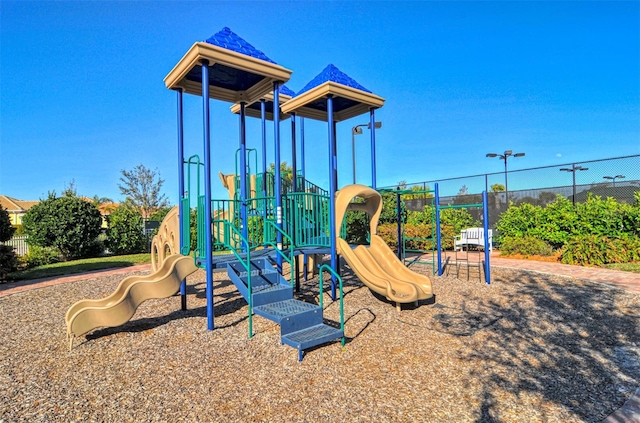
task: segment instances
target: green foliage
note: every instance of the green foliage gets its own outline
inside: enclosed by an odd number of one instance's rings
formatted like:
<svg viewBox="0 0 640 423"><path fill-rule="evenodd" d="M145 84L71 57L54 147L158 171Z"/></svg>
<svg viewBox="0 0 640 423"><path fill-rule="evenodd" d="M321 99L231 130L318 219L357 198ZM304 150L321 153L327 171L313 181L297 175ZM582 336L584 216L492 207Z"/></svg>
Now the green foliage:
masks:
<svg viewBox="0 0 640 423"><path fill-rule="evenodd" d="M16 228L12 226L9 215L6 209L0 206L0 242L5 242L11 239L15 232Z"/></svg>
<svg viewBox="0 0 640 423"><path fill-rule="evenodd" d="M383 206L379 221L379 224L392 223L396 223L398 214L397 213L397 195L393 192L382 192ZM403 222L406 221L407 215L407 211L401 205L401 218Z"/></svg>
<svg viewBox="0 0 640 423"><path fill-rule="evenodd" d="M8 274L16 270L18 265L18 260L16 256L15 252L12 246L4 245L0 245L0 282L5 281Z"/></svg>
<svg viewBox="0 0 640 423"><path fill-rule="evenodd" d="M625 236L613 239L592 234L576 236L570 239L563 248L561 252L561 261L566 264L590 265L599 266L612 263L626 263L640 260L640 238L635 236Z"/></svg>
<svg viewBox="0 0 640 423"><path fill-rule="evenodd" d="M640 195L636 195L636 204L632 205L618 202L612 198L603 199L590 193L585 202L573 205L568 199L559 196L545 207L528 204L513 206L503 213L495 228L500 232L499 242L502 250L511 249L515 252L524 252L511 245L518 239L536 240L543 241L554 249L561 249L561 260L565 263L587 265L600 265L610 263L619 263L639 260L640 243Z"/></svg>
<svg viewBox="0 0 640 423"><path fill-rule="evenodd" d="M369 219L366 212L353 210L346 213L346 236L345 240L350 244L356 244L360 245L367 244L367 239L369 232Z"/></svg>
<svg viewBox="0 0 640 423"><path fill-rule="evenodd" d="M505 192L506 189L504 184L502 184L496 183L498 184L493 184L490 186L491 192Z"/></svg>
<svg viewBox="0 0 640 423"><path fill-rule="evenodd" d="M549 256L553 255L554 251L552 247L544 241L534 237L527 236L525 237L503 237L501 244L501 253L508 255L520 254L526 257L536 255L545 256Z"/></svg>
<svg viewBox="0 0 640 423"><path fill-rule="evenodd" d="M144 225L143 219L139 212L135 209L126 205L119 205L109 216L109 226L106 232L107 236L106 246L113 254L132 254L146 251L147 247L147 238L143 231Z"/></svg>
<svg viewBox="0 0 640 423"><path fill-rule="evenodd" d="M96 246L95 241L100 233L102 220L100 213L96 207L90 203L79 198L70 195L58 198L53 194L30 209L23 218L24 231L28 236L28 244L44 247L56 247L66 260L71 259L87 257L95 253Z"/></svg>
<svg viewBox="0 0 640 423"><path fill-rule="evenodd" d="M483 225L479 222L475 221L467 209L461 208L457 209L443 209L440 214L440 220L441 228L447 226L451 227L454 234L459 234L461 230L471 227L479 227Z"/></svg>
<svg viewBox="0 0 640 423"><path fill-rule="evenodd" d="M171 210L173 208L169 207L164 207L159 209L149 217L149 220L152 221L162 222L166 216Z"/></svg>
<svg viewBox="0 0 640 423"><path fill-rule="evenodd" d="M569 200L561 196L557 196L555 201L545 207L526 204L511 207L503 213L495 228L500 232L500 244L503 238L530 236L545 241L555 249L561 248L572 238L583 235L596 235L602 237L618 238L624 234L631 234L640 235L640 228L637 222L640 222L640 213L637 207L617 202L612 198L603 199L590 195L584 203L578 203L574 206Z"/></svg>
<svg viewBox="0 0 640 423"><path fill-rule="evenodd" d="M27 268L31 268L39 266L47 265L60 262L61 260L61 255L57 248L53 247L43 247L35 245L30 245L27 255L23 257L25 263Z"/></svg>

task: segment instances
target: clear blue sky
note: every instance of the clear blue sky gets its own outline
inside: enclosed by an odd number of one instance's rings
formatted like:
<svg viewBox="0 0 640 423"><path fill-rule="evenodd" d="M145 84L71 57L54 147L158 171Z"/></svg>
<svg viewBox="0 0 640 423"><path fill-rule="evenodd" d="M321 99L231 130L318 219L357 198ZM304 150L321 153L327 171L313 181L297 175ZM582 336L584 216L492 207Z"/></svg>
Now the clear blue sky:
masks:
<svg viewBox="0 0 640 423"><path fill-rule="evenodd" d="M128 170L139 164L158 170L165 181L164 190L172 203L177 203L176 94L166 89L162 80L194 42L202 41L226 26L294 74L286 85L297 92L330 62L387 101L377 114L384 127L377 133L378 186L391 185L401 180L412 182L504 170L501 161L485 158L486 152L525 151L526 157L509 162L512 170L640 153L640 2L576 2L280 2L36 1L1 1L0 194L33 201L74 181L79 194L122 199L117 186L122 168ZM212 104L213 171L234 172L234 152L238 145L238 118L229 112L229 104L217 102ZM307 178L326 187L328 178L327 124L306 120ZM367 115L338 124L339 186L351 182L351 126L369 121ZM201 98L186 96L186 154L202 154ZM358 136L358 182L370 184L368 134ZM282 123L282 158L290 163L290 123ZM248 146L260 146L259 121L249 119ZM225 197L216 175L214 196ZM266 157L273 162L272 147Z"/></svg>

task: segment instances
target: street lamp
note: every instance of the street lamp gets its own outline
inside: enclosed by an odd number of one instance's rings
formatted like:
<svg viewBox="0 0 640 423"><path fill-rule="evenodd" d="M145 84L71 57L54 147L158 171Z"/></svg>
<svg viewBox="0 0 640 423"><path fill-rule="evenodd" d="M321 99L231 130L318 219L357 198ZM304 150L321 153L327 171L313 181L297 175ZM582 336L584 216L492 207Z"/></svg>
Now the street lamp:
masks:
<svg viewBox="0 0 640 423"><path fill-rule="evenodd" d="M617 179L621 179L626 177L623 175L617 175L615 176L603 176L604 179L612 180L613 184L613 187L615 187L615 180Z"/></svg>
<svg viewBox="0 0 640 423"><path fill-rule="evenodd" d="M573 163L571 168L561 168L560 171L572 172L572 202L575 206L576 188L576 171L585 171L589 169L581 166L577 166Z"/></svg>
<svg viewBox="0 0 640 423"><path fill-rule="evenodd" d="M360 124L352 127L352 155L353 177L353 184L357 183L356 182L356 168L355 147L355 135L359 135L363 133L362 127L366 127L371 130L371 124L369 123L367 124ZM382 122L375 122L375 128L378 129L382 127Z"/></svg>
<svg viewBox="0 0 640 423"><path fill-rule="evenodd" d="M505 175L505 197L508 206L508 178L507 165L507 161L509 157L521 157L525 156L525 153L516 153L514 154L512 150L506 150L503 154L491 153L487 153L485 157L492 158L497 157L504 161Z"/></svg>

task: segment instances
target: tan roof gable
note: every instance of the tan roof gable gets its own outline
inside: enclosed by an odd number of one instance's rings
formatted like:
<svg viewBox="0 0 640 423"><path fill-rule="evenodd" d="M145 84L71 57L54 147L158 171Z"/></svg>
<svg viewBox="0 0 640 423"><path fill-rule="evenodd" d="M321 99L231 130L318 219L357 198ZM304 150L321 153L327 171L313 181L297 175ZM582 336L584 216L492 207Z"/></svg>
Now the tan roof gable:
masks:
<svg viewBox="0 0 640 423"><path fill-rule="evenodd" d="M35 205L39 203L39 201L19 200L11 197L0 195L0 205L4 208L9 211L25 211L25 212Z"/></svg>

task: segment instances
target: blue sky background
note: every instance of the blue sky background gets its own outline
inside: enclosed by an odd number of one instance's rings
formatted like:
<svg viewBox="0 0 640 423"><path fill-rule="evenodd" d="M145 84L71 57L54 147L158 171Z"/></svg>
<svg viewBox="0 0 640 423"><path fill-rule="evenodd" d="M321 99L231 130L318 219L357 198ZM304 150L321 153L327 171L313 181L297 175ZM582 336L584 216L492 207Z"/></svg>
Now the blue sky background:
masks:
<svg viewBox="0 0 640 423"><path fill-rule="evenodd" d="M158 171L166 181L163 188L172 203L177 203L176 95L164 87L163 79L193 43L204 40L226 26L278 63L294 71L287 86L297 92L330 62L387 101L376 117L384 126L377 132L378 186L500 171L504 170L500 160L484 158L487 152L526 152L526 156L509 162L510 170L560 164L640 153L640 2L305 2L197 2L37 1L0 1L0 96L0 194L27 200L43 199L50 190L60 191L73 180L79 194L123 200L117 187L121 171L141 164ZM230 103L212 102L213 172L232 173L238 140L238 118L229 112ZM328 187L328 151L326 123L305 120L307 178ZM186 155L202 153L201 98L185 96ZM366 115L338 124L339 187L351 182L351 126L369 121ZM369 136L357 136L358 182L370 184ZM290 123L286 120L282 125L282 158L290 163ZM259 120L249 119L248 147L260 146ZM214 197L227 197L215 175ZM273 162L273 147L267 153L268 162ZM270 146L274 130L269 126Z"/></svg>

